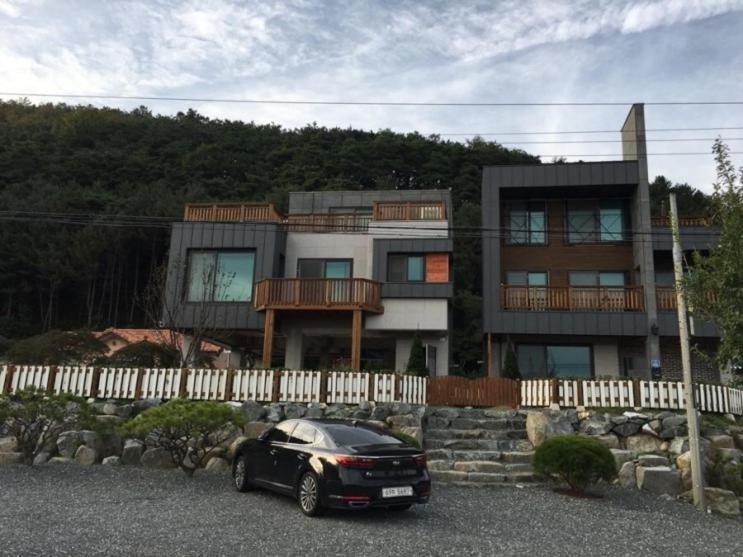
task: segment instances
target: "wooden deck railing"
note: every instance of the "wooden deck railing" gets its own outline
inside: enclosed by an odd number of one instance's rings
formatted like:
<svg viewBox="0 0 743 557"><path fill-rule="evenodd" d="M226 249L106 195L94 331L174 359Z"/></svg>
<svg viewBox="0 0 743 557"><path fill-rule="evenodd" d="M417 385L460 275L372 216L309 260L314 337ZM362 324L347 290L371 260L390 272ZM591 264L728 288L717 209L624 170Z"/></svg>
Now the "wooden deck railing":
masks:
<svg viewBox="0 0 743 557"><path fill-rule="evenodd" d="M547 287L502 285L502 307L506 310L519 310L542 311L558 310L579 311L642 311L644 307L644 301L643 290L641 286L593 287Z"/></svg>
<svg viewBox="0 0 743 557"><path fill-rule="evenodd" d="M676 291L674 286L656 286L656 303L658 311L667 311L676 310L677 306Z"/></svg>
<svg viewBox="0 0 743 557"><path fill-rule="evenodd" d="M446 205L444 201L433 201L429 202L374 202L373 216L374 220L390 221L427 220L446 220Z"/></svg>
<svg viewBox="0 0 743 557"><path fill-rule="evenodd" d="M281 222L283 218L272 203L190 203L185 205L184 221L231 222L261 221L276 222Z"/></svg>
<svg viewBox="0 0 743 557"><path fill-rule="evenodd" d="M340 232L367 232L370 221L372 217L368 215L332 213L326 214L324 213L310 214L291 214L287 216L286 221L288 230L294 232L317 232L321 233Z"/></svg>
<svg viewBox="0 0 743 557"><path fill-rule="evenodd" d="M686 227L700 227L709 226L711 223L711 219L704 217L679 217L679 226ZM651 217L651 225L659 227L670 227L670 221L669 217Z"/></svg>
<svg viewBox="0 0 743 557"><path fill-rule="evenodd" d="M348 310L361 309L378 313L382 313L380 283L371 280L358 278L344 279L308 279L286 278L270 278L257 282L255 288L254 304L257 310L273 309L320 310Z"/></svg>

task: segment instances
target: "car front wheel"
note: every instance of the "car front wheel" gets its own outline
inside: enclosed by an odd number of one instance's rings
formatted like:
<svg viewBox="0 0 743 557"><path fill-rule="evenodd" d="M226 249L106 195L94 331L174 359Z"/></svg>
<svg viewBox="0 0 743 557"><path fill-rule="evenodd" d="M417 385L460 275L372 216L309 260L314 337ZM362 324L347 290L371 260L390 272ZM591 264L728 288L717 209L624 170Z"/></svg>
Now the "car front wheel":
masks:
<svg viewBox="0 0 743 557"><path fill-rule="evenodd" d="M248 469L246 457L242 455L238 457L233 469L233 479L236 489L240 492L246 492L251 490L252 486L248 477Z"/></svg>
<svg viewBox="0 0 743 557"><path fill-rule="evenodd" d="M309 516L317 516L321 514L323 510L321 503L320 485L317 476L312 472L306 472L300 479L297 495L299 505L302 512Z"/></svg>

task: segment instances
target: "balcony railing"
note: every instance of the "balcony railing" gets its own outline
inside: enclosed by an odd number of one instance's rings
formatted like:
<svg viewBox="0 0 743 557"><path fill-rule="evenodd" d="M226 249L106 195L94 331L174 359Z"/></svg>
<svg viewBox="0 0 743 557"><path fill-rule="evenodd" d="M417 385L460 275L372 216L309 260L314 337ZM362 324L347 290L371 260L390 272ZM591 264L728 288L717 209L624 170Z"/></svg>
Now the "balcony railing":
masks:
<svg viewBox="0 0 743 557"><path fill-rule="evenodd" d="M676 291L674 286L656 286L656 303L658 311L667 311L676 310L677 306Z"/></svg>
<svg viewBox="0 0 743 557"><path fill-rule="evenodd" d="M446 205L444 201L432 201L430 202L378 202L374 203L373 214L373 219L380 221L397 221L420 220L446 220Z"/></svg>
<svg viewBox="0 0 743 557"><path fill-rule="evenodd" d="M345 213L336 213L324 214L319 213L315 214L292 214L288 215L286 221L288 230L294 232L367 232L372 215L365 215Z"/></svg>
<svg viewBox="0 0 743 557"><path fill-rule="evenodd" d="M644 301L643 290L641 286L593 287L547 287L502 285L502 307L506 310L557 311L642 311L644 307Z"/></svg>
<svg viewBox="0 0 743 557"><path fill-rule="evenodd" d="M184 221L231 222L264 221L273 222L281 222L283 218L272 203L190 203L185 206Z"/></svg>
<svg viewBox="0 0 743 557"><path fill-rule="evenodd" d="M684 227L702 227L711 225L711 219L704 217L679 217L679 226ZM670 218L666 217L652 217L651 222L652 226L661 227L670 227Z"/></svg>
<svg viewBox="0 0 743 557"><path fill-rule="evenodd" d="M366 279L357 278L343 279L321 279L271 278L259 281L255 287L254 305L258 311L269 309L304 310L363 310L382 314L380 283Z"/></svg>

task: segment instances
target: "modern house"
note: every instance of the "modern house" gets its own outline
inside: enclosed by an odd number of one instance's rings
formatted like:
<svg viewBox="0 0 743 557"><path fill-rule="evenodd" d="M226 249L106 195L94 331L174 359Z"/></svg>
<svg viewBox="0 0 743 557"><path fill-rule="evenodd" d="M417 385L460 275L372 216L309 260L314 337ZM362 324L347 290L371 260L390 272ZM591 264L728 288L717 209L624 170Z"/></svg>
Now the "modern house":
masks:
<svg viewBox="0 0 743 557"><path fill-rule="evenodd" d="M483 172L482 191L483 253L483 312L488 374L500 376L509 346L515 350L520 372L524 377L681 377L680 356L669 225L666 218L651 218L643 105L633 105L621 131L624 161L588 162L486 167ZM682 221L681 239L684 250L709 249L717 240L705 223L692 218ZM715 350L717 331L709 323L693 323L693 342L705 350ZM719 380L719 371L696 356L693 369L698 379Z"/></svg>
<svg viewBox="0 0 743 557"><path fill-rule="evenodd" d="M281 215L271 203L187 204L183 222L174 223L172 231L165 305L175 327L208 330L210 336L256 356L249 364L297 369L330 369L335 368L405 370L415 333L422 337L431 374L447 374L449 366L450 303L453 291L450 269L453 242L450 231L451 200L448 190L420 190L416 191L341 191L290 193L288 215Z"/></svg>

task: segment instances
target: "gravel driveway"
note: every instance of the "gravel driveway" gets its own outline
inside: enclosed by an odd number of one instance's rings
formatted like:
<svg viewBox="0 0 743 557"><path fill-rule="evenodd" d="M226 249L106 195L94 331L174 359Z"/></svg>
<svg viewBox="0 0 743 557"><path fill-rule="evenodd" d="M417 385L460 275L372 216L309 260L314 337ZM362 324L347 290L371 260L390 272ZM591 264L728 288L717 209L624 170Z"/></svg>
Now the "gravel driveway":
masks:
<svg viewBox="0 0 743 557"><path fill-rule="evenodd" d="M31 469L21 466L0 466L0 555L157 555L245 555L260 556L297 555L388 556L411 555L591 555L743 555L743 521L696 513L692 506L611 488L601 500L580 500L558 495L543 487L478 489L436 486L431 504L393 515L381 510L347 513L335 512L317 520L302 516L292 500L264 492L240 494L232 489L228 476L200 474L190 480L177 471L157 471L128 467L57 465Z"/></svg>

